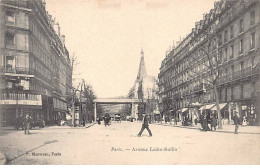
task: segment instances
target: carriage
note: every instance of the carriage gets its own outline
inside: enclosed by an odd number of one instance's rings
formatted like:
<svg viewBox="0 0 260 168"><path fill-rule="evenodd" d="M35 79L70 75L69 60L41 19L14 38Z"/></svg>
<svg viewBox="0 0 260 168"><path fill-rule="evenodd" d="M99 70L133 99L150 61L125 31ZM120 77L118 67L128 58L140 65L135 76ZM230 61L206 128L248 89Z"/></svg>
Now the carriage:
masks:
<svg viewBox="0 0 260 168"><path fill-rule="evenodd" d="M121 115L119 114L115 114L115 121L120 122L121 122Z"/></svg>

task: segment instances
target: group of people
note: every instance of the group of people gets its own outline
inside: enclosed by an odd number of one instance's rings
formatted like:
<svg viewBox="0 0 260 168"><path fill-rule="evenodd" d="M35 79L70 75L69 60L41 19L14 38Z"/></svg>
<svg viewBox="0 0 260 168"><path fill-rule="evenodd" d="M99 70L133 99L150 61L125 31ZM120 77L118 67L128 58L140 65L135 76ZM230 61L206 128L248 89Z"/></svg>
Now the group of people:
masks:
<svg viewBox="0 0 260 168"><path fill-rule="evenodd" d="M202 115L200 120L203 132L204 131L209 131L211 130L212 132L213 128L216 132L217 121L216 116L214 113L210 118L210 119L209 121L206 115ZM209 128L208 124L210 121L211 128Z"/></svg>
<svg viewBox="0 0 260 168"><path fill-rule="evenodd" d="M111 123L111 118L107 112L105 115L105 116L101 118L102 117L99 117L97 118L97 122L100 126L101 122L102 118L103 118L104 122L105 127L106 126L109 126Z"/></svg>
<svg viewBox="0 0 260 168"><path fill-rule="evenodd" d="M202 115L201 120L201 124L203 132L204 131L209 131L211 130L212 132L213 128L216 132L216 126L218 125L218 121L215 114L213 114L210 119L210 123L211 127L210 129L208 125L209 124L208 119L206 116L207 115ZM235 131L233 132L236 134L238 134L238 130L240 122L240 117L238 113L238 112L235 111L233 119L235 127ZM245 116L243 119L243 121L242 125L246 124L244 123L245 121Z"/></svg>
<svg viewBox="0 0 260 168"><path fill-rule="evenodd" d="M24 129L25 133L24 131L25 135L28 134L26 135L30 134L29 130L31 126L32 120L32 118L27 114L24 118L21 114L16 120L16 124L15 127L17 129L21 128L20 127Z"/></svg>

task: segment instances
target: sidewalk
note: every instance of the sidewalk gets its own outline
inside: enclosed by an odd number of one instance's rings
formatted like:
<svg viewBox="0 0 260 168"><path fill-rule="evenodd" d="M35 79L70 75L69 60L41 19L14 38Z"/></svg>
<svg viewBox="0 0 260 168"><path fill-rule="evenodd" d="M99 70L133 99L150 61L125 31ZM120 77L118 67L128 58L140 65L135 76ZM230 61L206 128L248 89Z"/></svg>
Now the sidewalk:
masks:
<svg viewBox="0 0 260 168"><path fill-rule="evenodd" d="M58 126L56 125L52 126L48 126L48 125L43 128L39 128L42 129L47 128L62 129L70 129L68 128L75 129L81 129L88 128L94 125L96 123L89 123L91 124L87 124L84 126L78 126L74 127L70 126ZM0 127L1 130L15 130L14 126L10 126L8 127ZM38 127L35 128L38 129ZM34 127L33 129L35 129Z"/></svg>
<svg viewBox="0 0 260 168"><path fill-rule="evenodd" d="M0 165L4 165L6 161L6 158L4 154L0 151Z"/></svg>
<svg viewBox="0 0 260 168"><path fill-rule="evenodd" d="M241 134L260 134L260 126L245 126L239 125L238 133ZM177 125L174 125L173 121L171 125L168 121L168 123L161 122L163 123L154 123L152 124L158 125L174 127L184 128L189 129L195 129L199 130L201 128L201 124L199 122L197 125L189 126L182 126L180 122L179 121ZM214 132L229 133L234 133L235 126L233 125L222 125L222 129L221 130L217 128L218 129ZM210 127L210 124L209 125Z"/></svg>

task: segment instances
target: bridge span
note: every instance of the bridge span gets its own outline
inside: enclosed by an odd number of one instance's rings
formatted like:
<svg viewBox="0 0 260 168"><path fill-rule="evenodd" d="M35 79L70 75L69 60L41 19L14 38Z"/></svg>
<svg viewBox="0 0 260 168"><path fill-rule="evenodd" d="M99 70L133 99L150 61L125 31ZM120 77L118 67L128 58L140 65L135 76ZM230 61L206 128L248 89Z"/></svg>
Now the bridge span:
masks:
<svg viewBox="0 0 260 168"><path fill-rule="evenodd" d="M133 105L138 103L141 101L138 99L133 99L121 98L123 99L119 98L118 99L114 98L98 98L93 100L94 104L94 122L96 122L97 118L97 104L131 104L131 115L133 118L134 114L134 110Z"/></svg>

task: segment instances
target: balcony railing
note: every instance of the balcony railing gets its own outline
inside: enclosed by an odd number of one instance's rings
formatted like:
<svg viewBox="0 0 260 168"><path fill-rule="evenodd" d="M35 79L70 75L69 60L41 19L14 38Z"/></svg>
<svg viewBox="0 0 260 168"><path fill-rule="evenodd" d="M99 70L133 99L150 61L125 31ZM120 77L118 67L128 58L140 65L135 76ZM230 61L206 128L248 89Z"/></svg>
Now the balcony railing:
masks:
<svg viewBox="0 0 260 168"><path fill-rule="evenodd" d="M29 68L25 67L14 67L16 68L10 67L5 67L4 69L4 73L8 73L23 74L30 74Z"/></svg>
<svg viewBox="0 0 260 168"><path fill-rule="evenodd" d="M259 72L259 69L255 68L252 69L251 67L246 67L248 68L245 68L241 70L237 71L230 75L223 76L219 78L219 84L221 84L229 82L233 80L235 80L249 76L256 74L260 73Z"/></svg>
<svg viewBox="0 0 260 168"><path fill-rule="evenodd" d="M198 92L196 93L200 92L203 92L205 88L203 83L200 84L194 87L194 92Z"/></svg>
<svg viewBox="0 0 260 168"><path fill-rule="evenodd" d="M17 6L27 8L31 7L29 5L29 2L26 0L2 0L2 3L5 4Z"/></svg>

